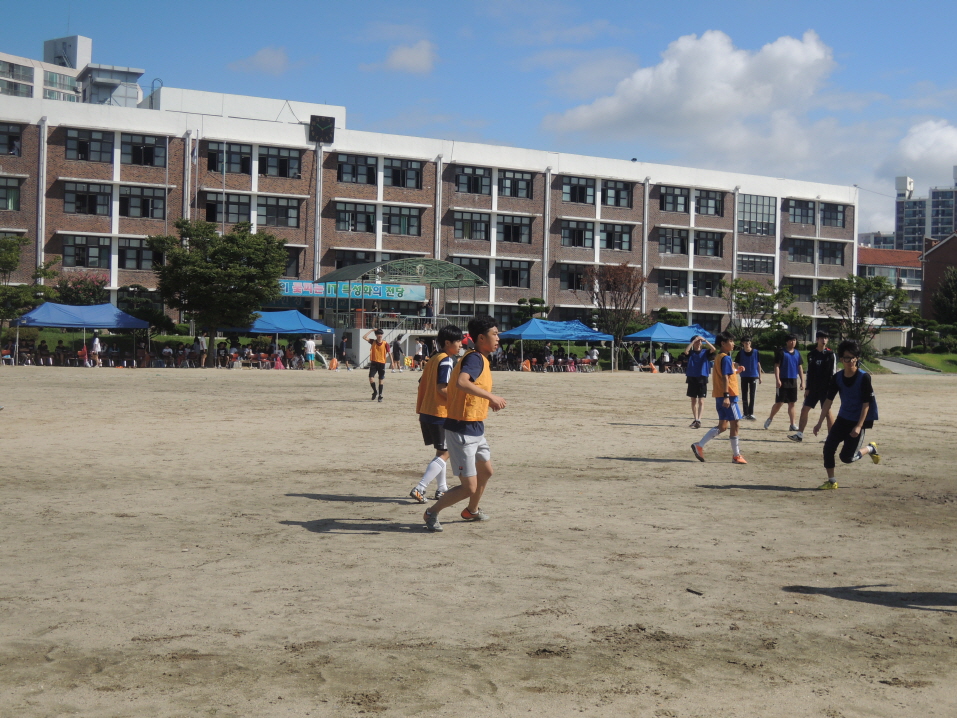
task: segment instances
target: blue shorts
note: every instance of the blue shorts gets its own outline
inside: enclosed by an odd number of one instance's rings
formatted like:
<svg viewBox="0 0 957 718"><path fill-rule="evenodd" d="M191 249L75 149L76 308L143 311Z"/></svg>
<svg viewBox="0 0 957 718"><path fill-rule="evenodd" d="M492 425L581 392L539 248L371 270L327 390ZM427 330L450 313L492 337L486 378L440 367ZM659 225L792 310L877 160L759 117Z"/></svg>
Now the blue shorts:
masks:
<svg viewBox="0 0 957 718"><path fill-rule="evenodd" d="M741 408L738 397L730 397L730 407L724 407L724 398L716 398L716 407L719 421L739 421L743 419Z"/></svg>
<svg viewBox="0 0 957 718"><path fill-rule="evenodd" d="M306 356L306 360L311 362L315 360L315 354L313 353L307 353Z"/></svg>

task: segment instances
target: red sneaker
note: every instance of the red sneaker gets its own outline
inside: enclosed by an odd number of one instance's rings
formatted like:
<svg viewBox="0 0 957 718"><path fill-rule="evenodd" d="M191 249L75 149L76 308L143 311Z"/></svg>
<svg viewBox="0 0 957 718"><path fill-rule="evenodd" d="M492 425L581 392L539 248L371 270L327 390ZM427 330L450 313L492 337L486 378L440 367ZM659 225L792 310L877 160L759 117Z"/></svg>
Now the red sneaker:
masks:
<svg viewBox="0 0 957 718"><path fill-rule="evenodd" d="M748 463L742 455L735 455L732 460L732 463L735 464L744 465Z"/></svg>

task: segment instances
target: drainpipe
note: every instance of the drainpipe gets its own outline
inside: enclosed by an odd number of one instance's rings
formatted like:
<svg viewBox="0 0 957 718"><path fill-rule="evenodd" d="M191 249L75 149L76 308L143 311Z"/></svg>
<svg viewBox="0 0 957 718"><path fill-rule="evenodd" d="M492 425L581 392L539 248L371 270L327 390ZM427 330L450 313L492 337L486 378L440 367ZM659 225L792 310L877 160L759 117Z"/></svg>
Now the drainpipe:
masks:
<svg viewBox="0 0 957 718"><path fill-rule="evenodd" d="M649 217L650 189L651 179L649 175L644 180L643 205L642 238L642 271L646 277L651 276L647 266L648 258ZM641 302L641 310L642 314L647 314L647 289L643 287Z"/></svg>
<svg viewBox="0 0 957 718"><path fill-rule="evenodd" d="M443 155L439 154L436 159L436 183L434 209L435 213L434 220L434 259L441 259L441 228L443 177ZM441 297L438 289L432 289L433 314L437 314L437 308L441 306Z"/></svg>
<svg viewBox="0 0 957 718"><path fill-rule="evenodd" d="M545 191L544 220L543 235L544 239L543 246L543 261L542 298L546 306L548 302L549 249L550 233L551 211L551 202L552 166L547 166L545 172Z"/></svg>
<svg viewBox="0 0 957 718"><path fill-rule="evenodd" d="M36 263L37 268L42 267L45 258L44 245L46 228L45 213L45 202L47 174L47 116L42 116L38 125L39 139L37 186ZM40 279L38 284L43 284L45 280Z"/></svg>
<svg viewBox="0 0 957 718"><path fill-rule="evenodd" d="M318 281L321 271L320 265L321 257L321 214L322 184L322 145L317 141L315 161L316 165L315 200L315 207L314 214L315 218L314 235L314 259L313 282ZM316 314L314 310L313 314L314 318Z"/></svg>

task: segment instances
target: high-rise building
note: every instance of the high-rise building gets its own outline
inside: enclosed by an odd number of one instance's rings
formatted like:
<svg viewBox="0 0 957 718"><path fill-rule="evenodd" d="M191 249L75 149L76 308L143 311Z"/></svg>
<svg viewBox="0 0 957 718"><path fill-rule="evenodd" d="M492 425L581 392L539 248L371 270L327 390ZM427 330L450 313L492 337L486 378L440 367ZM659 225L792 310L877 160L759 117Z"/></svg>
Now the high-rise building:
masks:
<svg viewBox="0 0 957 718"><path fill-rule="evenodd" d="M931 188L927 197L914 197L914 181L909 176L896 177L897 200L896 205L895 249L913 251L922 251L925 237L941 240L951 235L957 228L955 220L955 201L957 201L957 165L954 169L955 186Z"/></svg>

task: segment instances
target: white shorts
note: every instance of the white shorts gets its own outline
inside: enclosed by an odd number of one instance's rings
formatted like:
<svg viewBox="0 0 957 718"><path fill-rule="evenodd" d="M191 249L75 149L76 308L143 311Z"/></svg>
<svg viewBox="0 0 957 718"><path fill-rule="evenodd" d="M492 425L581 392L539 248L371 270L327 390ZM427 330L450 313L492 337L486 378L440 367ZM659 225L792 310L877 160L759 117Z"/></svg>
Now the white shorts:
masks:
<svg viewBox="0 0 957 718"><path fill-rule="evenodd" d="M446 430L446 447L450 455L449 464L453 470L453 474L460 477L477 476L476 461L490 462L490 448L484 435L476 436L470 436Z"/></svg>

